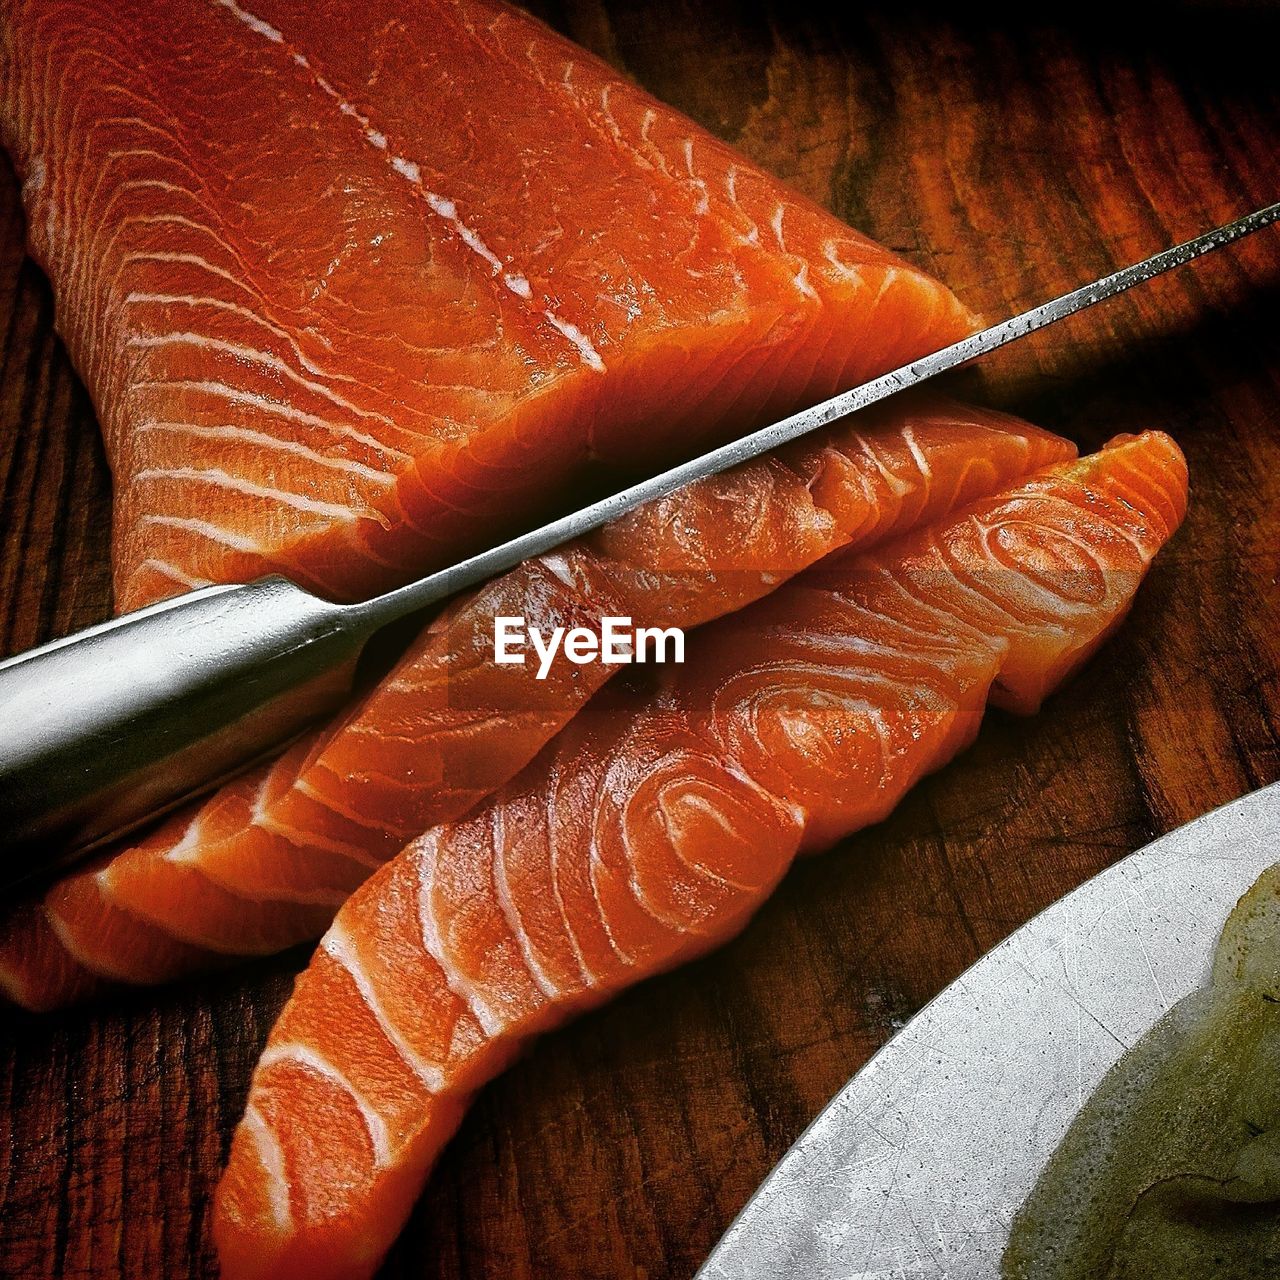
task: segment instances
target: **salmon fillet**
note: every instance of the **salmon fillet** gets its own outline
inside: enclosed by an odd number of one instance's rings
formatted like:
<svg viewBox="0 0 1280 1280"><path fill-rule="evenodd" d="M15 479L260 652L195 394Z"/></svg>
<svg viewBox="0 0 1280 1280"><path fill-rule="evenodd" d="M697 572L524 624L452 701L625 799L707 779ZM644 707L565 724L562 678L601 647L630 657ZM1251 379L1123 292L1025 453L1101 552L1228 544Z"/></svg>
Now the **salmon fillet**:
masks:
<svg viewBox="0 0 1280 1280"><path fill-rule="evenodd" d="M642 625L692 627L743 606L840 547L866 548L1075 453L1069 442L1006 415L916 395L888 405L648 506L577 543L522 566L459 602L422 636L388 679L339 723L95 865L69 874L37 903L25 903L0 922L0 989L27 1008L48 1009L91 993L101 980L153 983L320 936L343 900L373 869L430 826L458 818L520 771L617 668L573 665L560 655L542 681L533 666L499 666L493 662L493 618L524 614L536 625L597 625L604 616L630 616Z"/></svg>
<svg viewBox="0 0 1280 1280"><path fill-rule="evenodd" d="M527 1040L637 981L711 948L740 929L797 855L884 817L916 779L946 762L974 737L987 702L1027 713L1089 655L1126 612L1143 573L1185 513L1186 471L1180 452L1166 436L1122 437L1098 455L1052 468L878 549L825 562L758 603L697 633L685 666L667 669L659 692L615 680L509 785L463 820L436 826L375 874L344 905L269 1036L216 1198L213 1227L225 1280L354 1280L371 1274L405 1219L432 1163L478 1087L503 1068Z"/></svg>
<svg viewBox="0 0 1280 1280"><path fill-rule="evenodd" d="M9 0L0 10L0 133L19 170L31 252L53 281L60 330L94 400L115 480L114 563L117 607L127 610L184 589L279 571L331 597L362 597L452 558L564 499L586 467L642 468L830 393L961 336L973 320L945 288L847 227L524 13L487 0L251 0Z"/></svg>

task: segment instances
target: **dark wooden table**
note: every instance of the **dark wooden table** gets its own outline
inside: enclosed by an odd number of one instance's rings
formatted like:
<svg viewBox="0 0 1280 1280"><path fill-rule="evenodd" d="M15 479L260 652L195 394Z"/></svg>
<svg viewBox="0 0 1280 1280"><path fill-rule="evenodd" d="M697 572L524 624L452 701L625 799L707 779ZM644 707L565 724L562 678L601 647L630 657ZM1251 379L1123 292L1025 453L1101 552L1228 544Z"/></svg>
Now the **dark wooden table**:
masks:
<svg viewBox="0 0 1280 1280"><path fill-rule="evenodd" d="M752 1190L832 1093L916 1009L1020 922L1128 850L1280 774L1280 233L1274 232L1017 347L962 378L961 387L1094 447L1113 433L1159 425L1175 434L1190 458L1194 496L1188 524L1158 563L1124 631L1035 721L992 716L973 751L916 790L889 822L796 869L744 936L712 958L645 986L544 1043L482 1096L444 1158L387 1269L388 1277L687 1278ZM900 3L830 21L803 0L730 8L694 0L567 1L544 16L846 219L930 268L995 318L1280 196L1280 9L1173 7L1157 29L1118 27L1115 11L1031 6L1036 19L997 28ZM209 1192L265 1033L305 955L297 953L214 980L42 1020L5 1016L0 1024L0 1275L28 1277L211 1276L214 1264L205 1229ZM49 289L24 256L12 177L0 175L0 478L0 644L13 651L108 613L109 484L90 407L55 337Z"/></svg>

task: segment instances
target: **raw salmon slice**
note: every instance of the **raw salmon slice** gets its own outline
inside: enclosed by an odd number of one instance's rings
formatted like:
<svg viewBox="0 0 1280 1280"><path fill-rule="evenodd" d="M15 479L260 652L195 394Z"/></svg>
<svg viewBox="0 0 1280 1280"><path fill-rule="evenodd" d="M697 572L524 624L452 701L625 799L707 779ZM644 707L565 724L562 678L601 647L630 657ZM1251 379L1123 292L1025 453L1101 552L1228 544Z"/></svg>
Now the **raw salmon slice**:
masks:
<svg viewBox="0 0 1280 1280"><path fill-rule="evenodd" d="M874 551L825 562L757 604L696 634L690 660L652 694L615 680L510 785L464 820L435 827L375 874L342 908L270 1036L215 1200L214 1229L225 1280L358 1278L370 1275L406 1217L431 1165L477 1088L505 1066L526 1040L637 981L712 947L739 930L799 853L883 818L918 777L942 765L974 737L987 702L1026 713L1090 654L1124 614L1150 561L1181 521L1186 499L1186 465L1172 440L1154 433L1122 439L1091 459L1059 465Z"/></svg>
<svg viewBox="0 0 1280 1280"><path fill-rule="evenodd" d="M842 224L524 13L486 0L305 0L9 0L0 10L0 131L19 171L31 251L53 282L61 331L97 407L115 480L114 558L117 606L124 610L194 586L280 571L324 593L357 598L452 558L548 505L561 505L584 467L641 468L867 377L962 335L973 321L945 288Z"/></svg>
<svg viewBox="0 0 1280 1280"><path fill-rule="evenodd" d="M49 1008L89 993L101 979L153 984L239 956L274 951L321 934L346 896L377 866L430 826L459 817L518 773L617 668L557 661L542 681L533 666L498 666L492 661L494 616L525 615L544 630L554 623L598 624L602 616L630 616L643 625L691 627L739 608L841 546L865 547L960 506L1048 463L1073 456L1070 443L1006 415L963 407L932 397L917 397L868 413L823 435L684 490L548 557L528 563L460 603L427 632L387 680L342 722L97 865L68 876L38 903L24 904L0 926L0 987L28 1008Z"/></svg>

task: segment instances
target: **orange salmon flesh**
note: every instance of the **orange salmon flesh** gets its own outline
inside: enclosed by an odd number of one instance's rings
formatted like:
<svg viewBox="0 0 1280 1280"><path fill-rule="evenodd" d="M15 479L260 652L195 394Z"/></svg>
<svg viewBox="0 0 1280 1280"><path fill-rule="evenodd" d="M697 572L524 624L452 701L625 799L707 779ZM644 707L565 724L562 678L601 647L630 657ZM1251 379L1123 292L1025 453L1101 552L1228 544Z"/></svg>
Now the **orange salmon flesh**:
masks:
<svg viewBox="0 0 1280 1280"><path fill-rule="evenodd" d="M1122 618L1153 557L1177 527L1185 510L1186 464L1168 436L1150 433L1118 441L1098 455L1053 466L869 552L842 554L690 638L695 652L654 694L614 681L513 781L463 819L432 828L371 877L342 907L269 1037L216 1199L214 1229L226 1280L367 1277L398 1232L441 1146L452 1133L475 1090L504 1067L530 1037L736 934L797 856L885 817L915 780L945 763L973 739L988 702L1027 714L1089 655Z"/></svg>

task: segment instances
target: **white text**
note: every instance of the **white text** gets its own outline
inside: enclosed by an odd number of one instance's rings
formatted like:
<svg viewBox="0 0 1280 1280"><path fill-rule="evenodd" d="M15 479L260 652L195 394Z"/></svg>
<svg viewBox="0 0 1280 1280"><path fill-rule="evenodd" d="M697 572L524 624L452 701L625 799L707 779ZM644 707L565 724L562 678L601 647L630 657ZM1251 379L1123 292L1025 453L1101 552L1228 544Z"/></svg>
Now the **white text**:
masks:
<svg viewBox="0 0 1280 1280"><path fill-rule="evenodd" d="M601 620L599 632L586 626L567 628L558 625L548 633L528 624L522 616L497 616L494 621L494 659L500 665L523 665L526 661L526 650L532 648L538 660L537 680L547 678L558 652L577 666L598 661L608 666L652 661L683 663L685 634L681 628L633 627L631 617L606 617Z"/></svg>

